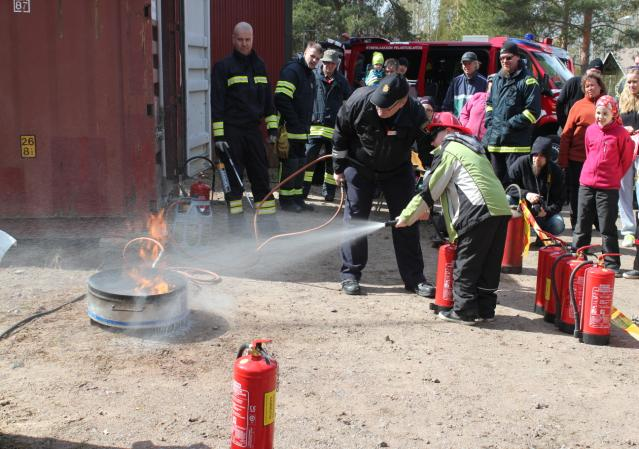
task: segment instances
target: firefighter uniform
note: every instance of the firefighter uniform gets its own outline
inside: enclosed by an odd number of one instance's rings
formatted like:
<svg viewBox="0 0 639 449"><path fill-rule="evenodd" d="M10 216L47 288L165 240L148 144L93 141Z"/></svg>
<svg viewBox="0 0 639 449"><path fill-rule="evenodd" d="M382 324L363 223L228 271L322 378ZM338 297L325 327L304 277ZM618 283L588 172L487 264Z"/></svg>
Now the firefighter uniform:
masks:
<svg viewBox="0 0 639 449"><path fill-rule="evenodd" d="M316 89L316 81L313 70L309 68L304 59L303 55L299 55L290 61L281 69L280 76L276 86L274 98L275 105L281 116L281 124L285 125L289 144L288 157L280 162L280 181L284 179L303 166L305 162L306 145L308 141ZM301 173L292 180L281 186L279 193L280 206L284 209L299 211L305 207L303 195L303 189L304 173Z"/></svg>
<svg viewBox="0 0 639 449"><path fill-rule="evenodd" d="M343 220L348 228L369 217L376 188L380 188L387 202L391 218L397 217L413 196L415 189L415 179L411 159L411 146L426 122L425 111L415 99L407 98L406 104L391 117L384 119L380 118L375 106L386 108L408 95L408 83L402 75L393 74L384 78L378 86L360 88L345 102L338 114L334 137L333 158L335 174L344 174L347 196ZM423 272L424 267L418 227L414 225L403 229L392 228L392 238L399 271L406 288L423 296L434 296L434 288L426 282ZM341 270L342 288L347 294L358 294L361 275L367 261L367 240L365 236L344 242L341 248L342 266Z"/></svg>
<svg viewBox="0 0 639 449"><path fill-rule="evenodd" d="M267 157L262 135L259 128L260 122L264 117L269 133L274 135L277 131L277 121L264 62L252 51L248 56L234 50L232 54L214 65L212 79L212 133L216 142L224 141L228 143L230 155L241 177L246 170L250 182L254 200L256 204L263 200L270 190ZM227 170L232 191L224 195L232 215L242 214L242 189L236 176L231 170ZM272 199L265 202L257 212L259 214L275 214L275 201ZM231 168L226 154L219 154L220 158L225 162L226 168Z"/></svg>
<svg viewBox="0 0 639 449"><path fill-rule="evenodd" d="M316 79L317 90L313 108L312 123L310 129L309 142L306 147L306 163L310 162L316 159L320 154L331 154L332 150L333 136L337 113L345 100L350 96L351 90L347 80L336 70L332 78L327 79L320 67L313 71ZM336 185L333 175L332 160L327 160L325 164L325 170L323 184L323 194L326 200L332 201L335 195ZM304 197L308 196L313 179L314 167L309 167L304 174ZM324 57L332 58L331 50L326 50Z"/></svg>

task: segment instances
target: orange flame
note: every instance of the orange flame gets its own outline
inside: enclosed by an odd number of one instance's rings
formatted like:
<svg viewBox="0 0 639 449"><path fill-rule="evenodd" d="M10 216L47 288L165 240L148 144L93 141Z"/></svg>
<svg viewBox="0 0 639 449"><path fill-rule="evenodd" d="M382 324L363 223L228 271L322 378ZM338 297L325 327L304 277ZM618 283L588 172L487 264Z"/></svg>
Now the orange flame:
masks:
<svg viewBox="0 0 639 449"><path fill-rule="evenodd" d="M172 287L159 275L149 278L143 276L139 269L133 267L127 273L137 284L134 290L135 294L159 294L168 293ZM165 210L163 209L156 214L150 214L146 222L149 236L161 243L165 242L168 234L167 229L167 225L164 216ZM151 241L147 241L141 245L138 254L141 260L149 265L155 262L160 252L160 247Z"/></svg>

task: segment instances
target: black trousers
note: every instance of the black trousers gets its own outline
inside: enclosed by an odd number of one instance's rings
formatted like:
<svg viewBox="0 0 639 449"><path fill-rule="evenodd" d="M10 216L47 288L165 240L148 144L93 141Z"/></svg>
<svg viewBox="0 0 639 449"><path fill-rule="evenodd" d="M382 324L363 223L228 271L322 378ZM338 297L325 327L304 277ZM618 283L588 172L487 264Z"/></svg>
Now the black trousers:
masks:
<svg viewBox="0 0 639 449"><path fill-rule="evenodd" d="M306 146L306 158L305 163L308 163L316 159L320 156L331 154L333 145L332 139L321 137L319 138L311 138ZM324 195L330 194L335 195L336 185L333 176L333 168L332 157L318 164L324 166L323 191ZM312 166L306 169L304 176L304 197L307 197L312 184L316 166Z"/></svg>
<svg viewBox="0 0 639 449"><path fill-rule="evenodd" d="M296 140L289 140L289 151L288 158L280 163L280 173L279 180L282 181L294 172L304 166L305 162L306 145L306 141ZM291 180L280 187L279 196L280 203L284 204L288 202L299 202L303 201L303 188L304 174L302 171Z"/></svg>
<svg viewBox="0 0 639 449"><path fill-rule="evenodd" d="M369 218L376 187L380 187L388 205L390 218L396 218L413 197L415 192L415 179L412 165L407 165L388 178L376 180L359 172L363 169L351 166L346 168L344 172L347 192L346 206L344 212L344 222L347 227L353 227ZM393 227L391 231L397 264L399 269L400 275L406 287L412 288L425 281L423 272L424 266L417 223L409 227L397 229ZM367 237L362 237L349 240L343 242L341 248L342 265L341 272L342 280L351 279L360 280L363 271L367 263L368 253Z"/></svg>
<svg viewBox="0 0 639 449"><path fill-rule="evenodd" d="M619 247L617 233L616 221L618 214L618 204L619 194L618 190L609 190L597 189L581 185L579 189L577 222L573 235L573 246L577 248L591 244L592 223L597 220L602 238L602 245L605 253L619 253ZM620 266L620 260L619 256L609 256L605 258L605 266L608 268L614 268L618 269Z"/></svg>
<svg viewBox="0 0 639 449"><path fill-rule="evenodd" d="M258 129L239 129L225 125L225 138L230 148L230 154L241 178L243 177L245 169L248 176L253 196L256 203L262 200L270 190L267 157L262 135ZM244 193L230 163L225 155L220 155L225 166L232 191L225 195L226 201L240 200Z"/></svg>
<svg viewBox="0 0 639 449"><path fill-rule="evenodd" d="M583 165L583 162L569 160L566 179L566 187L568 190L569 195L571 227L574 231L577 221L578 199L579 195L579 179Z"/></svg>
<svg viewBox="0 0 639 449"><path fill-rule="evenodd" d="M509 216L498 216L489 218L473 227L469 231L458 237L456 258L453 273L453 292L454 304L453 308L457 314L465 318L492 318L495 314L497 296L495 292L499 286L503 253Z"/></svg>
<svg viewBox="0 0 639 449"><path fill-rule="evenodd" d="M491 164L496 175L504 187L510 184L510 177L508 173L508 168L520 157L528 155L528 153L500 153L490 152L490 158Z"/></svg>

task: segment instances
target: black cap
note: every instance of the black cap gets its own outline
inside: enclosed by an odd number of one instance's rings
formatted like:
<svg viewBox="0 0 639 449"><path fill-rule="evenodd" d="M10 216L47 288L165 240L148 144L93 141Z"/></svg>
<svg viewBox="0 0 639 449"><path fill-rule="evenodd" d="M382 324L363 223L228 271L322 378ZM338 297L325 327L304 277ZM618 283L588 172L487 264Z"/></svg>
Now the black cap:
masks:
<svg viewBox="0 0 639 449"><path fill-rule="evenodd" d="M552 141L550 138L543 136L538 136L534 142L531 149L531 155L538 155L540 154L548 158L551 153L552 147Z"/></svg>
<svg viewBox="0 0 639 449"><path fill-rule="evenodd" d="M592 60L591 60L588 65L588 69L595 69L600 71L601 73L603 70L603 63L601 59L600 58L596 58Z"/></svg>
<svg viewBox="0 0 639 449"><path fill-rule="evenodd" d="M391 74L382 79L370 98L371 103L380 108L389 108L397 101L408 95L409 87L407 80L403 75L395 74Z"/></svg>
<svg viewBox="0 0 639 449"><path fill-rule="evenodd" d="M509 41L505 41L500 51L500 54L509 53L514 55L519 56L519 49L517 45L513 42Z"/></svg>
<svg viewBox="0 0 639 449"><path fill-rule="evenodd" d="M477 56L474 52L470 52L470 51L464 53L461 58L461 62L468 61L476 61L478 60Z"/></svg>

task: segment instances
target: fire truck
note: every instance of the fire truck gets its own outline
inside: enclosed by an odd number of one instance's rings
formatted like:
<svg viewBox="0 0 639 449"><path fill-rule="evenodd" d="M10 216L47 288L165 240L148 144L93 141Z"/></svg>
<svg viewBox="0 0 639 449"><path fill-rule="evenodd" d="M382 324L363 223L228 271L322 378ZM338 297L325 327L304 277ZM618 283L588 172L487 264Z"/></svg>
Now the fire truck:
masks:
<svg viewBox="0 0 639 449"><path fill-rule="evenodd" d="M499 52L505 41L509 40L517 44L523 54L523 59L533 76L537 78L541 87L542 99L542 114L536 125L535 135L556 135L558 127L556 116L556 98L565 82L574 75L566 64L572 67L572 61L565 50L551 45L549 41L539 42L529 39L512 38L504 36L490 38L486 36L466 36L460 41L408 42L391 42L381 37L355 37L346 42L338 43L332 41L327 44L340 46L344 55L341 69L354 87L361 86L367 70L370 66L373 52L382 52L385 59L405 57L409 64L407 75L413 95L422 96L432 96L440 106L453 78L462 73L460 61L464 52L471 51L476 53L480 62L480 72L485 76L496 72L500 69Z"/></svg>

